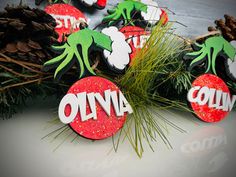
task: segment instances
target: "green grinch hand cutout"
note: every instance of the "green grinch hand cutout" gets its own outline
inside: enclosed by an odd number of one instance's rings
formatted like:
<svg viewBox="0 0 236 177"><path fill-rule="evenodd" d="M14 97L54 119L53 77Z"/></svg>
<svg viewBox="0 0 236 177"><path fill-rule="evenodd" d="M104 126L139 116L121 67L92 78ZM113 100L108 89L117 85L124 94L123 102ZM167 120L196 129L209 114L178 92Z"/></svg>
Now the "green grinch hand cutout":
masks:
<svg viewBox="0 0 236 177"><path fill-rule="evenodd" d="M123 33L119 31L117 27L112 26L112 27L105 28L100 32L99 32L86 28L79 31L71 34L67 39L67 41L64 45L60 46L52 46L54 50L58 51L62 51L60 55L46 62L43 69L45 72L53 68L57 68L54 75L55 80L60 80L61 76L70 69L75 62L79 65L79 69L80 73L79 78L82 78L85 74L89 73L91 75L95 75L95 73L90 65L89 52L95 51L101 51L103 55L103 58L109 69L115 73L123 73L126 69L130 62L130 57L129 55L132 51L130 46L127 42L125 37Z"/></svg>
<svg viewBox="0 0 236 177"><path fill-rule="evenodd" d="M58 3L62 2L65 3L69 3L69 0L52 0L53 3Z"/></svg>
<svg viewBox="0 0 236 177"><path fill-rule="evenodd" d="M121 19L123 18L124 20L124 25L127 25L129 22L132 26L133 25L135 24L131 21L129 21L133 19L131 17L132 13L137 12L142 12L146 13L148 8L147 5L141 2L132 0L125 0L125 1L118 4L114 9L108 10L108 14L110 14L103 18L103 22L108 22L108 26L111 26L117 23Z"/></svg>
<svg viewBox="0 0 236 177"><path fill-rule="evenodd" d="M207 73L211 71L216 75L217 75L216 70L216 62L217 56L222 54L225 55L226 55L226 59L228 58L234 61L236 54L236 49L227 41L221 36L214 36L204 40L206 41L202 44L196 43L193 45L194 52L189 53L188 52L184 58L187 59L192 59L194 60L190 63L189 70L191 70L196 66L201 64L206 63L207 68L205 72Z"/></svg>
<svg viewBox="0 0 236 177"><path fill-rule="evenodd" d="M90 74L95 75L95 74L90 64L88 54L89 56L89 50L92 48L104 50L106 50L110 52L112 52L112 41L108 35L99 32L86 28L84 29L79 31L71 34L67 39L67 41L64 45L60 46L51 46L57 51L62 51L62 53L58 56L46 62L43 69L45 71L47 71L53 68L57 67L57 68L54 75L55 80L60 80L61 76L71 68L73 64L77 61L79 66L80 72L80 79L84 74L86 69Z"/></svg>

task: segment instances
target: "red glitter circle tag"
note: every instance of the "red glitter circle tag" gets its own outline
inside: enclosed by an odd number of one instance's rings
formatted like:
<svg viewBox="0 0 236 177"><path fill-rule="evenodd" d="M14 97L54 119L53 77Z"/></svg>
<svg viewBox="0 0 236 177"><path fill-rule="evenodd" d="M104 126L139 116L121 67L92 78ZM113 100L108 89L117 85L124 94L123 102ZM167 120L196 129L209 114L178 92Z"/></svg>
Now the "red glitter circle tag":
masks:
<svg viewBox="0 0 236 177"><path fill-rule="evenodd" d="M98 140L107 138L113 135L122 128L125 122L127 113L125 113L121 116L117 116L116 111L113 104L109 104L110 110L110 114L109 116L102 106L96 101L95 106L96 104L96 112L97 118L95 119L93 118L83 121L79 110L74 120L70 124L70 126L75 132L84 137L89 139ZM102 97L105 98L105 94L104 92L108 90L112 92L116 90L117 94L120 90L115 84L110 81L100 77L94 76L90 76L92 77L87 77L80 80L75 83L69 90L67 94L74 94L76 95L80 93L93 94L101 94ZM85 110L86 108L86 114L88 115L92 113L91 106L88 102L88 97ZM71 107L66 105L65 110L65 115L69 115L71 112Z"/></svg>
<svg viewBox="0 0 236 177"><path fill-rule="evenodd" d="M162 21L163 25L166 25L168 23L169 19L167 12L165 10L161 9L162 12L161 17L162 19L163 17L163 23Z"/></svg>
<svg viewBox="0 0 236 177"><path fill-rule="evenodd" d="M107 0L98 0L96 4L97 7L101 9L105 8L106 4L107 4Z"/></svg>
<svg viewBox="0 0 236 177"><path fill-rule="evenodd" d="M230 111L230 106L228 103L232 101L232 97L228 88L224 81L218 77L214 75L210 74L204 74L196 79L192 84L192 87L188 94L188 101L190 102L191 106L197 117L206 122L218 122L222 120L227 116Z"/></svg>
<svg viewBox="0 0 236 177"><path fill-rule="evenodd" d="M56 29L55 29L56 31L59 35L58 41L61 43L63 34L69 34L73 31L74 32L78 31L80 29L78 24L75 22L78 20L82 20L85 22L87 21L86 17L84 15L81 11L74 7L68 4L52 4L54 5L50 5L45 8L45 11L52 16L53 16L57 23Z"/></svg>
<svg viewBox="0 0 236 177"><path fill-rule="evenodd" d="M140 51L143 47L150 36L150 32L146 31L142 28L134 26L126 26L122 28L121 27L120 32L122 32L125 36L127 41L131 47L132 51L132 53L130 53L130 58L131 60L130 65L132 65L133 59L138 51Z"/></svg>

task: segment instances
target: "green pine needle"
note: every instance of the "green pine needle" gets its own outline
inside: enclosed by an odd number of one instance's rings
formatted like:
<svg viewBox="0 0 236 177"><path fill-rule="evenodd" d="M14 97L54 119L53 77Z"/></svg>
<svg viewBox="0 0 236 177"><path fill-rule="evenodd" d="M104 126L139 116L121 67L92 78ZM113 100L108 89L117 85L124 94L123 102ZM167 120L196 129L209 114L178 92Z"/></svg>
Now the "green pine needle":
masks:
<svg viewBox="0 0 236 177"><path fill-rule="evenodd" d="M139 157L141 157L144 151L143 144L145 141L153 151L153 142L157 141L158 137L170 148L172 147L166 136L165 129L160 125L159 120L164 120L164 122L178 129L177 126L170 122L159 114L153 114L153 110L168 110L171 108L176 108L182 110L189 111L186 104L184 96L187 91L191 86L192 76L186 69L182 61L181 55L185 48L184 42L171 32L170 31L172 25L168 25L162 28L161 24L156 26L152 30L151 36L141 51L136 56L134 59L134 64L127 71L124 75L116 79L116 83L122 88L122 90L133 109L134 113L130 115L122 131L126 134L124 137L128 139ZM131 128L134 124L134 130Z"/></svg>

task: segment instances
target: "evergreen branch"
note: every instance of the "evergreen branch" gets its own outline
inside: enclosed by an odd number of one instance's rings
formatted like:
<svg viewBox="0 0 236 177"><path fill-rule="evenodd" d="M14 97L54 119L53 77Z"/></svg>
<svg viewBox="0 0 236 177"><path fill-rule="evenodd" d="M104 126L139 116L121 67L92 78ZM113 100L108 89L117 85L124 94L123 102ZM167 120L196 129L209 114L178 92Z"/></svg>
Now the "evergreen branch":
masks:
<svg viewBox="0 0 236 177"><path fill-rule="evenodd" d="M69 87L69 83L73 82L77 79L75 73L74 69L66 75L66 78L59 83L55 83L53 80L53 73L45 73L41 72L42 65L32 63L29 61L23 61L11 58L5 55L0 53L1 57L0 58L0 117L5 118L9 118L15 113L19 112L30 98L34 98L38 96L45 97L49 95L58 95L58 99L64 94Z"/></svg>
<svg viewBox="0 0 236 177"><path fill-rule="evenodd" d="M158 136L168 148L172 148L164 130L166 129L158 121L162 120L168 125L182 132L185 132L176 125L157 113L160 110L168 110L172 108L189 111L186 102L186 97L184 100L182 95L186 95L188 89L190 88L193 77L185 68L185 66L182 61L181 55L186 49L184 42L171 32L171 25L168 25L162 28L161 23L154 27L150 37L140 52L135 56L133 65L127 71L124 75L115 79L115 82L119 85L133 109L134 113L128 116L128 120L123 129L124 137L128 139L139 157L141 157L143 153L143 143L146 142L153 151L153 142L157 141ZM132 125L134 125L134 130L131 129ZM151 111L155 109L155 114Z"/></svg>

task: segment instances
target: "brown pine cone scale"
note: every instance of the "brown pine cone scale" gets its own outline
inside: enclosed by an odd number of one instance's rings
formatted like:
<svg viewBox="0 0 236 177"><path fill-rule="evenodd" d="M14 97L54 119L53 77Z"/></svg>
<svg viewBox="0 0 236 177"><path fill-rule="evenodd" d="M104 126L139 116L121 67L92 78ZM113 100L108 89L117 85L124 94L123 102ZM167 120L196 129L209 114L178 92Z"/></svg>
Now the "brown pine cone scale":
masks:
<svg viewBox="0 0 236 177"><path fill-rule="evenodd" d="M214 31L218 30L221 31L222 34L224 38L230 42L231 41L236 40L236 18L232 16L225 14L224 16L225 20L221 19L215 21L216 27L208 27L208 31Z"/></svg>
<svg viewBox="0 0 236 177"><path fill-rule="evenodd" d="M21 60L28 61L39 64L43 64L43 63L52 58L48 58L55 55L51 49L51 45L57 43L58 34L55 31L56 22L51 16L44 11L37 8L32 8L25 6L20 5L16 7L7 6L4 12L0 12L0 52L12 58Z"/></svg>

